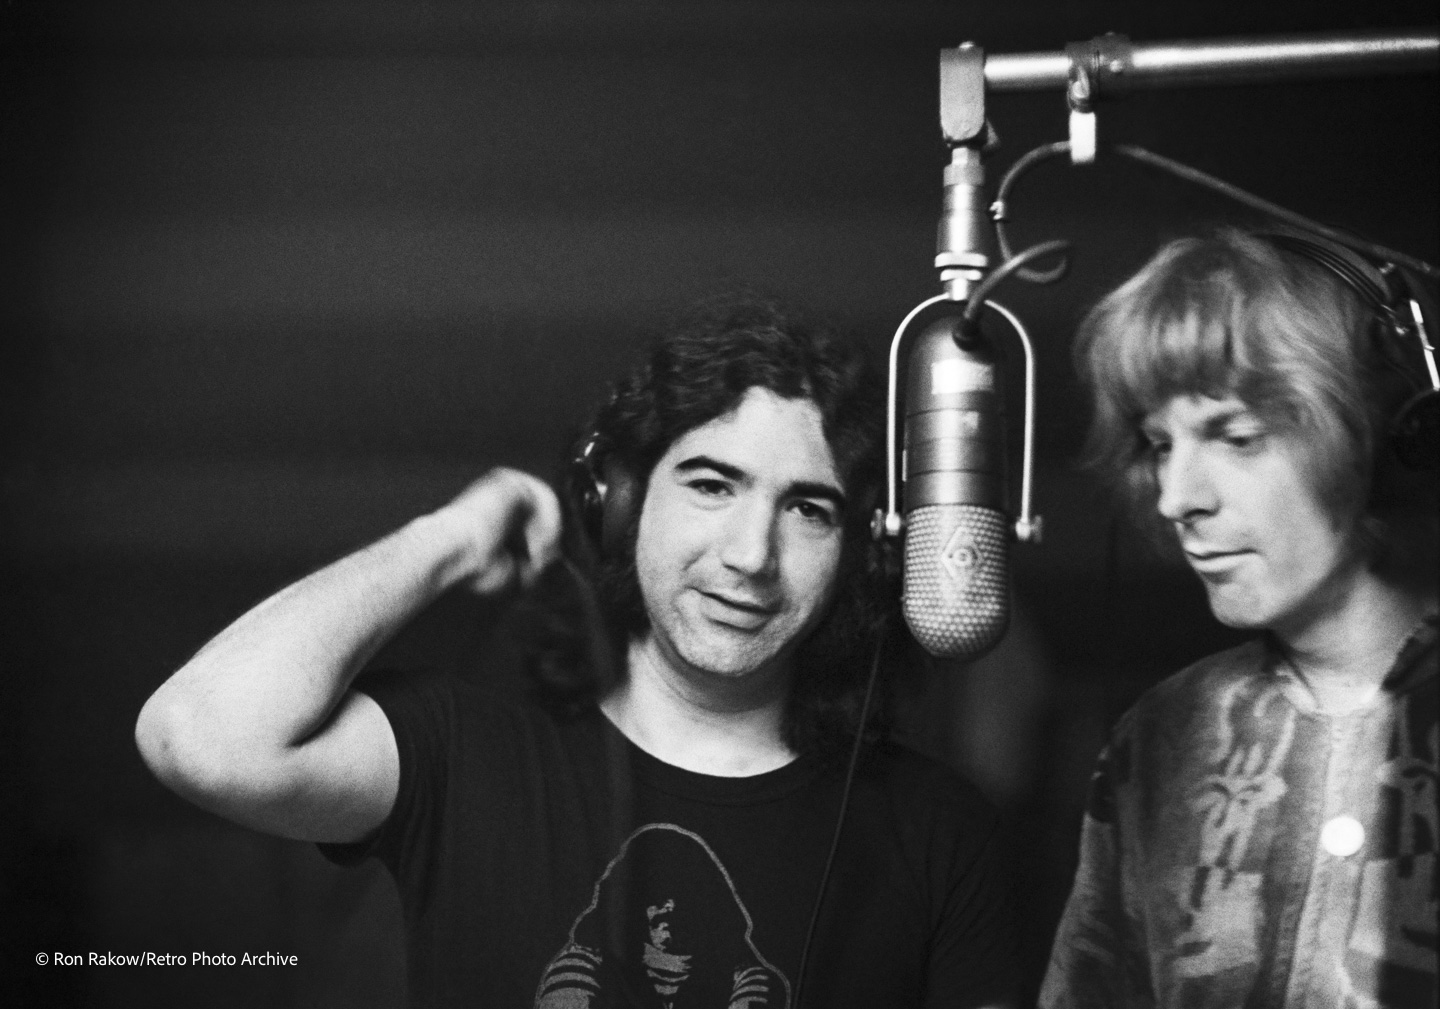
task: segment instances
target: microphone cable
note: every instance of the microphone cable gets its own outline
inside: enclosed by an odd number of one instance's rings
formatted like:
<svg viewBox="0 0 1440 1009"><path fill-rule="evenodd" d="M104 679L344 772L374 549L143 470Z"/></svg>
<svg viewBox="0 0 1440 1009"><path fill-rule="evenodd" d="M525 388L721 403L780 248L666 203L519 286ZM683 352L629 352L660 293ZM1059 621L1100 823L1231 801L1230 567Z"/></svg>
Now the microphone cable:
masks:
<svg viewBox="0 0 1440 1009"><path fill-rule="evenodd" d="M841 799L832 837L803 944L792 1002L792 1009L800 1009L809 955L824 902L838 846L842 835L867 720L878 675L887 627L878 634L858 723L842 788Z"/></svg>
<svg viewBox="0 0 1440 1009"><path fill-rule="evenodd" d="M1205 189L1299 229L1313 233L1376 259L1396 263L1432 280L1440 279L1440 269L1425 261L1390 248L1334 229L1304 215L1275 203L1201 170L1135 145L1118 144L1101 146L1101 150L1117 154ZM1003 257L1008 259L1012 256L1005 225L1008 220L1010 191L1019 178L1040 162L1066 154L1071 150L1069 141L1058 141L1038 146L1019 158L1006 172L997 189L997 196L991 207L997 242ZM1044 271L1022 268L1015 271L1020 279L1041 285L1055 282L1064 274L1066 264L1063 260L1055 269Z"/></svg>

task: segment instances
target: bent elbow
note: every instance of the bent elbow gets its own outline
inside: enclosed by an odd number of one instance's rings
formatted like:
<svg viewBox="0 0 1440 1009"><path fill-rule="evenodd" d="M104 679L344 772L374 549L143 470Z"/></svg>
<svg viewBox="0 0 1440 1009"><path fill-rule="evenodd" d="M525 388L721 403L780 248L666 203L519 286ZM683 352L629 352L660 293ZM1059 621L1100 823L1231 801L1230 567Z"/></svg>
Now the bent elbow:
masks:
<svg viewBox="0 0 1440 1009"><path fill-rule="evenodd" d="M298 786L293 766L258 739L237 730L233 718L208 710L185 693L161 688L143 706L135 725L135 741L142 760L159 781L172 792L200 808L247 827L287 835L280 813L292 803Z"/></svg>
<svg viewBox="0 0 1440 1009"><path fill-rule="evenodd" d="M238 741L231 737L224 720L200 708L186 694L161 687L142 708L135 727L136 744L143 761L160 782L183 798L207 809L228 815L226 808L235 795L246 790L245 777L252 774L253 759L247 759Z"/></svg>
<svg viewBox="0 0 1440 1009"><path fill-rule="evenodd" d="M193 744L194 716L188 705L163 687L150 697L142 708L135 726L135 742L142 760L156 778L169 788L189 798L194 784L206 777L201 766L205 748Z"/></svg>

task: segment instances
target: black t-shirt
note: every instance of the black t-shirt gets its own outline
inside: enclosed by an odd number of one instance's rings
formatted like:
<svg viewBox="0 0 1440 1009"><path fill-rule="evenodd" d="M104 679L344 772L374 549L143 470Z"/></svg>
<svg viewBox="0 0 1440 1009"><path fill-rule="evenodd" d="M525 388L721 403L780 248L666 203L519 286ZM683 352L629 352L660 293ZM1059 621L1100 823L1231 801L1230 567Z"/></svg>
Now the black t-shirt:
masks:
<svg viewBox="0 0 1440 1009"><path fill-rule="evenodd" d="M393 728L399 749L400 783L394 811L371 843L321 848L337 862L380 856L398 882L407 928L411 997L415 1006L560 1007L770 1007L791 1005L801 951L839 807L844 771L803 757L773 772L742 778L715 777L677 769L639 750L595 710L574 718L559 717L530 700L438 675L389 673L364 677L356 686L379 702ZM803 1002L814 1007L982 1006L1010 992L1012 932L1004 882L997 869L996 817L976 791L941 766L903 749L886 746L861 763L808 967Z"/></svg>

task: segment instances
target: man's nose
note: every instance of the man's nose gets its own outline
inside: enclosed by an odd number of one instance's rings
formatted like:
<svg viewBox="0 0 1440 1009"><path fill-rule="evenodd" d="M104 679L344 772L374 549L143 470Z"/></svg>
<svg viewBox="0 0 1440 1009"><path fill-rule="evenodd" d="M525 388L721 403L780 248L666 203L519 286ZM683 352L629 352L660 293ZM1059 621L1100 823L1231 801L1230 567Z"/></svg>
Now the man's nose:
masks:
<svg viewBox="0 0 1440 1009"><path fill-rule="evenodd" d="M763 577L774 573L777 566L777 517L774 510L761 500L743 501L732 510L725 528L720 553L721 560L727 567L751 577Z"/></svg>
<svg viewBox="0 0 1440 1009"><path fill-rule="evenodd" d="M1156 477L1159 488L1158 510L1163 517L1173 523L1184 523L1214 512L1218 502L1208 465L1203 452L1199 451L1197 446L1181 443L1173 446L1165 458L1156 463Z"/></svg>

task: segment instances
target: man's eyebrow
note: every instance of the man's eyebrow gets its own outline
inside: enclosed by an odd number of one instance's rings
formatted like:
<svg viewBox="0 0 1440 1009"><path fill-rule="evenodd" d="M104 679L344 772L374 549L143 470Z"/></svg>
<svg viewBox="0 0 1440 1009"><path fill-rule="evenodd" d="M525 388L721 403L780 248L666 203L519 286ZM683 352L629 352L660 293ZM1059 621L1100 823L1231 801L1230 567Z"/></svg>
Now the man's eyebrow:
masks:
<svg viewBox="0 0 1440 1009"><path fill-rule="evenodd" d="M676 473L687 473L699 470L711 470L723 477L739 482L747 482L750 476L741 468L705 455L698 455L681 460L673 466ZM787 493L791 496L813 498L829 501L838 509L843 510L846 502L843 492L837 487L826 482L798 481L787 486Z"/></svg>
<svg viewBox="0 0 1440 1009"><path fill-rule="evenodd" d="M1213 435L1222 431L1229 424L1238 419L1261 421L1259 416L1252 407L1241 403L1237 403L1222 408L1215 413L1201 417L1198 421L1198 430L1207 435ZM1170 424L1151 413L1140 420L1137 430L1144 436L1153 439L1157 436L1169 436L1171 429Z"/></svg>
<svg viewBox="0 0 1440 1009"><path fill-rule="evenodd" d="M675 465L674 470L679 473L684 473L704 469L712 470L729 479L738 481L746 479L746 473L740 468L704 455L697 455L682 460Z"/></svg>
<svg viewBox="0 0 1440 1009"><path fill-rule="evenodd" d="M1206 434L1213 434L1221 432L1230 424L1238 419L1248 421L1252 420L1258 423L1260 419L1250 407L1242 405L1237 405L1219 412L1207 418L1203 426Z"/></svg>

